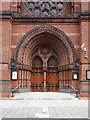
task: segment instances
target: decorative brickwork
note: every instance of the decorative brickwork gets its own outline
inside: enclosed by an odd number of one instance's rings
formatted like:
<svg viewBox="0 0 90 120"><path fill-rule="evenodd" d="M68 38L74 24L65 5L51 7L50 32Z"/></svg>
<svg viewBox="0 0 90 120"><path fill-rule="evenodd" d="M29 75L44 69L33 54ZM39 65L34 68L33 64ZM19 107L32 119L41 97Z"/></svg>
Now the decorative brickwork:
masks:
<svg viewBox="0 0 90 120"><path fill-rule="evenodd" d="M20 92L25 90L30 92L30 91L41 91L68 92L73 91L70 86L73 86L81 97L88 97L88 90L90 81L86 77L87 73L85 72L90 69L89 50L89 34L88 32L90 20L89 2L71 2L67 3L57 2L54 1L53 3L49 0L44 2L38 1L39 6L37 6L37 3L32 1L27 3L15 2L7 2L9 3L2 2L2 9L0 9L0 16L2 27L2 43L0 49L2 49L2 54L0 51L0 56L2 56L0 63L2 69L0 73L0 92L2 92L1 97L10 97L12 92L18 85L18 89L13 92ZM18 75L17 80L12 80L12 71L17 71ZM34 62L35 58L40 58L41 62L41 66L38 59ZM39 13L40 10L40 14L37 15L36 13ZM84 43L84 47L80 47L83 45ZM75 73L75 77L74 74L72 74ZM34 4L34 9L33 7Z"/></svg>
<svg viewBox="0 0 90 120"><path fill-rule="evenodd" d="M69 38L65 33L58 29L52 26L48 26L44 25L46 26L41 26L31 30L24 35L18 44L16 50L15 54L15 58L16 62L18 62L18 58L19 52L22 53L20 52L22 49L23 47L23 54L30 41L31 38L32 40L32 37L41 33L45 33L44 32L55 34L55 35L58 39L59 41L60 39L63 43L64 45L65 43L66 49L68 49L69 54L72 56L70 62L71 63L75 62L76 58L75 51L75 49L70 39Z"/></svg>

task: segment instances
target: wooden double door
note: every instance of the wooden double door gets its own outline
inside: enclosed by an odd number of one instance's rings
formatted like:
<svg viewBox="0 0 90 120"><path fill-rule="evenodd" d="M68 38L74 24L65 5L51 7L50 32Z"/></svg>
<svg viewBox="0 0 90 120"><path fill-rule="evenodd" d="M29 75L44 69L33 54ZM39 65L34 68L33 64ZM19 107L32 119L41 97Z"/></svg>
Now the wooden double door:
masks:
<svg viewBox="0 0 90 120"><path fill-rule="evenodd" d="M46 89L49 93L49 91L52 92L57 92L59 87L59 76L58 69L56 68L49 68L47 69L46 82Z"/></svg>
<svg viewBox="0 0 90 120"><path fill-rule="evenodd" d="M42 68L36 67L38 68L33 68L31 75L31 85L30 85L32 93L33 92L42 92L46 89L47 92L57 92L59 87L59 76L58 69L56 68L48 68L46 74L45 75L47 76L44 76L43 68ZM45 79L46 77L46 81Z"/></svg>
<svg viewBox="0 0 90 120"><path fill-rule="evenodd" d="M31 78L31 91L34 92L43 92L44 84L43 78L44 80L43 68L36 67L38 68L34 68L32 69Z"/></svg>

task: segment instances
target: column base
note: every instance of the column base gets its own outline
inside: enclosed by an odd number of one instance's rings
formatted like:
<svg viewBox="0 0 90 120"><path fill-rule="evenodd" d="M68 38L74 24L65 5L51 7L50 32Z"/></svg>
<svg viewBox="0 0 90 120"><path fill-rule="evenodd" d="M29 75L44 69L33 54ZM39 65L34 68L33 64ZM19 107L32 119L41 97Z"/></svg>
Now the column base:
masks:
<svg viewBox="0 0 90 120"><path fill-rule="evenodd" d="M60 90L62 89L58 88L58 92L62 91Z"/></svg>
<svg viewBox="0 0 90 120"><path fill-rule="evenodd" d="M46 92L46 88L44 88L44 92Z"/></svg>

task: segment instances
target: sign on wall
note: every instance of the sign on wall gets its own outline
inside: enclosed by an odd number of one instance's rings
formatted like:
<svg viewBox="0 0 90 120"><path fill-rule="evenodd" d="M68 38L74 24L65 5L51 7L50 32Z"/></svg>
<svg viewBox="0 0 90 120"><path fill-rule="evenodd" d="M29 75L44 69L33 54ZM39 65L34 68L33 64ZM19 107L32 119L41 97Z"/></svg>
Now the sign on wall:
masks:
<svg viewBox="0 0 90 120"><path fill-rule="evenodd" d="M90 80L90 70L87 70L86 73L86 79L89 80Z"/></svg>
<svg viewBox="0 0 90 120"><path fill-rule="evenodd" d="M16 71L12 71L12 80L17 80L18 78L18 72Z"/></svg>
<svg viewBox="0 0 90 120"><path fill-rule="evenodd" d="M73 80L78 80L78 72L73 72Z"/></svg>

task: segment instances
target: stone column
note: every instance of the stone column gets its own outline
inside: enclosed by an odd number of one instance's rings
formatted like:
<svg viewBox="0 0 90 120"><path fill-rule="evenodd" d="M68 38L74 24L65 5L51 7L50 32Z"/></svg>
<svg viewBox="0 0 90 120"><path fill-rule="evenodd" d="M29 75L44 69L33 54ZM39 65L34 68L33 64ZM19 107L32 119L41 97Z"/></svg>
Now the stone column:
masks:
<svg viewBox="0 0 90 120"><path fill-rule="evenodd" d="M46 92L46 71L44 71L44 92Z"/></svg>
<svg viewBox="0 0 90 120"><path fill-rule="evenodd" d="M59 73L59 90L57 91L60 91L60 70Z"/></svg>
<svg viewBox="0 0 90 120"><path fill-rule="evenodd" d="M22 85L21 86L23 90L23 84L24 80L23 82L24 78L24 73L22 69Z"/></svg>
<svg viewBox="0 0 90 120"><path fill-rule="evenodd" d="M29 88L31 92L31 86L30 88L31 84L31 70L29 73Z"/></svg>
<svg viewBox="0 0 90 120"><path fill-rule="evenodd" d="M10 62L11 64L11 57L12 59L11 54L11 45L12 47L11 42L11 34L12 28L11 21L7 20L7 21L2 19L2 21L0 21L0 25L1 29L0 34L1 37L0 42L0 81L1 79L0 88L1 91L0 94L1 99L3 97L7 98L5 97L10 97L10 96L12 92L11 93L11 88L15 88L17 85L16 81L12 81L11 78L11 70L9 68ZM4 1L2 5L2 2L0 2L1 3L0 7L1 6L3 10L8 10L9 6L9 2L5 3ZM13 84L10 83L14 82L13 83ZM9 85L8 83L9 80ZM7 64L8 62L9 64Z"/></svg>
<svg viewBox="0 0 90 120"><path fill-rule="evenodd" d="M44 92L46 92L46 77L47 65L47 60L46 57L43 61L43 65L44 77Z"/></svg>

